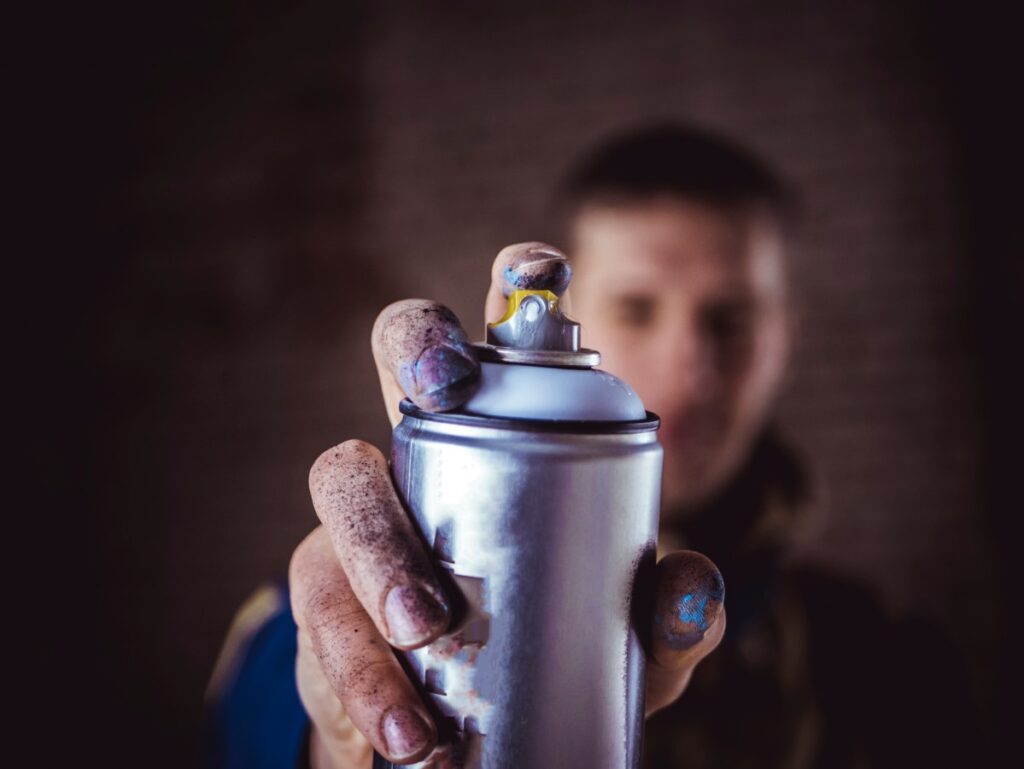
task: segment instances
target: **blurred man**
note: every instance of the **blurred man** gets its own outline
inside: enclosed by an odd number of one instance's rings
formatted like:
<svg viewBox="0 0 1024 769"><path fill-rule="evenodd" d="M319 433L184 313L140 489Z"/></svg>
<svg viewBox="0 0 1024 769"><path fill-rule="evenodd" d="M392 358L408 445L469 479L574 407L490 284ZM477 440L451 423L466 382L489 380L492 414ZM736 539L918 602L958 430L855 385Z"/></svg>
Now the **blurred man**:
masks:
<svg viewBox="0 0 1024 769"><path fill-rule="evenodd" d="M712 601L692 648L669 649L653 627L648 652L646 763L653 767L833 767L943 765L966 759L966 736L973 732L963 684L950 654L932 637L891 621L864 587L786 559L787 546L807 499L804 471L772 426L772 409L789 361L793 320L784 269L792 205L785 187L760 161L726 141L691 129L667 126L625 136L584 159L562 186L567 254L539 242L504 248L493 265L485 317L493 321L503 313L505 295L515 288L563 288L573 276L568 307L608 369L632 384L648 408L661 416L665 459L659 571L653 602L668 606L686 591L716 591L725 577L728 610ZM280 589L258 593L237 619L209 694L209 762L219 766L369 767L371 749L409 764L431 754L437 730L391 651L423 646L445 631L449 605L399 503L379 450L352 440L324 453L311 471L311 494L322 523L293 554L288 597ZM388 306L377 320L372 340L387 410L394 425L402 396L434 411L455 408L473 393L480 373L465 333L449 310L423 299Z"/></svg>

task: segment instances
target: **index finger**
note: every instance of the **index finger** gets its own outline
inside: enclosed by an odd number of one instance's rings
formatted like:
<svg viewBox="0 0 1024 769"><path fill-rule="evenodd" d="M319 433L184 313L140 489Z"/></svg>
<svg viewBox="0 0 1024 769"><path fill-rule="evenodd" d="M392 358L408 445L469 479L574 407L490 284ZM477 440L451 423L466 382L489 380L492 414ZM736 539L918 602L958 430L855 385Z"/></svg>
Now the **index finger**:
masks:
<svg viewBox="0 0 1024 769"><path fill-rule="evenodd" d="M406 396L420 408L430 411L446 411L462 405L474 394L479 383L480 369L466 332L453 312L439 303L422 299L408 299L391 304L377 316L371 336L372 348L387 412L393 427L401 418L399 403ZM492 263L492 278L485 304L485 317L493 322L504 314L509 293L518 289L549 290L560 295L566 294L572 271L565 254L552 246L538 242L526 242L505 247ZM568 299L563 295L563 307Z"/></svg>

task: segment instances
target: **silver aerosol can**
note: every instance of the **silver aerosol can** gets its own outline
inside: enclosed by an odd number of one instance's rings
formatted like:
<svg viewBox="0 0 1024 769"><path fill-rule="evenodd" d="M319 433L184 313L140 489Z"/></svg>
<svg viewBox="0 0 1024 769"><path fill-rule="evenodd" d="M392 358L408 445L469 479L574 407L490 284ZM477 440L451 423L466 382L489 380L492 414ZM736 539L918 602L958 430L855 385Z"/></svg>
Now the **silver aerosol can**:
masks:
<svg viewBox="0 0 1024 769"><path fill-rule="evenodd" d="M404 418L394 431L392 453L393 478L427 545L448 577L448 590L459 602L450 632L427 647L404 654L408 669L439 725L440 750L417 766L477 769L634 769L639 765L644 717L645 660L636 597L650 592L641 586L653 573L663 452L655 434L659 423L625 382L597 369L599 353L580 348L580 327L560 311L557 296L549 291L515 291L504 318L488 327L487 343L475 346L481 362L481 387L462 408L446 413L425 413L407 400L400 405ZM393 766L378 755L374 767Z"/></svg>

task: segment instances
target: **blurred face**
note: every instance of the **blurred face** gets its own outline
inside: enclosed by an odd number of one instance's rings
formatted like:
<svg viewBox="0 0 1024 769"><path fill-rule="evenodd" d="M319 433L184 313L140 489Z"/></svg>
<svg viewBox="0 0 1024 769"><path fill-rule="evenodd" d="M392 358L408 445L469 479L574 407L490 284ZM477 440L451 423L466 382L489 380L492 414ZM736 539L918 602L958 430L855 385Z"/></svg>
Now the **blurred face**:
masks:
<svg viewBox="0 0 1024 769"><path fill-rule="evenodd" d="M699 504L725 485L741 464L763 426L778 389L787 362L789 335L781 237L774 223L765 215L724 211L704 204L670 196L629 204L585 207L574 221L570 254L575 264L570 314L583 325L583 345L601 351L603 368L630 382L648 409L662 417L660 439L665 451L663 509L666 516L679 515Z"/></svg>

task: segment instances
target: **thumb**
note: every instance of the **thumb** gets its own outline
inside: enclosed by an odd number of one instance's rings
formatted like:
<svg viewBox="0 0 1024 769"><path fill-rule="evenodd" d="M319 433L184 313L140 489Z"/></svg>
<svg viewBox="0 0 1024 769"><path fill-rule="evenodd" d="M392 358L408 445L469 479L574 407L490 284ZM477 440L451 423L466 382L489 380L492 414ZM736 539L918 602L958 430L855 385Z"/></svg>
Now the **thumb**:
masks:
<svg viewBox="0 0 1024 769"><path fill-rule="evenodd" d="M726 624L724 601L724 581L716 566L706 557L694 551L678 551L663 558L657 565L656 592L648 656L646 712L647 716L672 703L683 693L697 664L715 649L723 637Z"/></svg>

